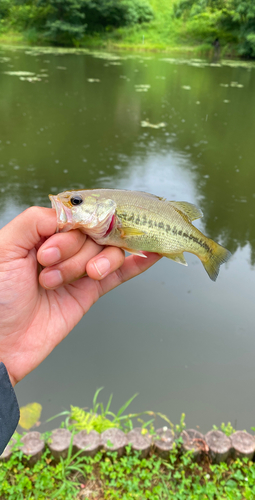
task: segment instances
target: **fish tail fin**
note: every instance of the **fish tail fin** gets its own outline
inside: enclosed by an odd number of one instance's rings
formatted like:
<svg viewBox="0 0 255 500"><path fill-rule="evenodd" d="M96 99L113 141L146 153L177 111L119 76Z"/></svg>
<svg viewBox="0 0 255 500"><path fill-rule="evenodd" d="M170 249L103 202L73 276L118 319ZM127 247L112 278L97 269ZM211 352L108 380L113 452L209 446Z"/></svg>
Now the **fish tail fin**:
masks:
<svg viewBox="0 0 255 500"><path fill-rule="evenodd" d="M211 251L207 253L207 256L201 260L205 269L209 276L211 280L216 281L219 271L220 265L228 261L231 255L231 253L226 249L212 240L208 240L210 241L210 247Z"/></svg>

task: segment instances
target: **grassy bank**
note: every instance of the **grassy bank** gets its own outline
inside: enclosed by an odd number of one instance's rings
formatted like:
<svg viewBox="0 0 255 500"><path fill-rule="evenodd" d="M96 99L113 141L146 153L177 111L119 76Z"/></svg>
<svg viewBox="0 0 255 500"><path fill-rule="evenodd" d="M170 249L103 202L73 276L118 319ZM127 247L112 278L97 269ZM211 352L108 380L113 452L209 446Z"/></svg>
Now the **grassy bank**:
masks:
<svg viewBox="0 0 255 500"><path fill-rule="evenodd" d="M154 18L151 22L133 25L91 34L85 34L81 40L74 44L81 47L88 47L92 49L143 51L159 51L171 53L187 53L195 55L213 55L214 51L212 44L208 41L207 32L210 28L199 21L199 30L194 32L194 27L191 22L178 19L173 16L173 8L174 0L149 0L154 12ZM10 24L0 31L0 44L17 45L45 45L46 41L41 36L35 29L29 29L25 31L18 31L13 24ZM236 56L235 43L229 43L225 40L221 46L221 50L224 56Z"/></svg>

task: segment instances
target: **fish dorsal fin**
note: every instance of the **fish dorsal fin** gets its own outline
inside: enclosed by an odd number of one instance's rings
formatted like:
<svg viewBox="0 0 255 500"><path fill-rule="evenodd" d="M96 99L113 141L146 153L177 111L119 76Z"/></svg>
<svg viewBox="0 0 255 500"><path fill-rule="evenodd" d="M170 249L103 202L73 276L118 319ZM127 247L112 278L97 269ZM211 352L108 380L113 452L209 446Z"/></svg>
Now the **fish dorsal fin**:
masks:
<svg viewBox="0 0 255 500"><path fill-rule="evenodd" d="M149 193L142 191L136 191L136 193L144 196L149 198L153 198L161 201L167 201L166 198L162 197Z"/></svg>
<svg viewBox="0 0 255 500"><path fill-rule="evenodd" d="M170 201L171 205L179 211L180 211L186 215L190 221L192 221L200 218L203 217L203 212L197 207L195 205L188 202Z"/></svg>

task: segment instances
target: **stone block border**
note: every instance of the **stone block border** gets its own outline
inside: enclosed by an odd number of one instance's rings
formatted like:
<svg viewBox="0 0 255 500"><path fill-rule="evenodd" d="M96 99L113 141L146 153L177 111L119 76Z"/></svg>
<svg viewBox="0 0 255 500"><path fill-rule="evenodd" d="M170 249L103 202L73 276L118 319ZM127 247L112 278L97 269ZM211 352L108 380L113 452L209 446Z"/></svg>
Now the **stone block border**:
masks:
<svg viewBox="0 0 255 500"><path fill-rule="evenodd" d="M132 450L140 452L142 457L147 457L150 452L154 452L163 458L167 459L177 437L170 428L164 427L156 430L155 435L143 434L142 428L137 427L126 434L118 428L111 428L103 432L101 435L94 430L89 433L83 430L73 436L73 455L81 450L81 455L94 457L99 450L112 451L117 452L117 456L120 457L124 455L126 446L131 445ZM182 442L182 452L191 451L195 461L200 460L204 454L208 454L213 463L217 463L231 459L247 457L249 459L253 459L255 454L255 437L244 431L237 431L229 437L219 430L213 430L204 435L193 429L188 429L181 432ZM56 461L60 461L60 457L66 458L71 441L72 435L70 431L66 429L55 429L46 443L44 440L41 433L35 431L26 433L21 440L23 444L21 447L23 453L29 457L28 461L29 465L35 464L40 458L47 445ZM11 440L0 457L0 459L6 461L11 457L13 444Z"/></svg>

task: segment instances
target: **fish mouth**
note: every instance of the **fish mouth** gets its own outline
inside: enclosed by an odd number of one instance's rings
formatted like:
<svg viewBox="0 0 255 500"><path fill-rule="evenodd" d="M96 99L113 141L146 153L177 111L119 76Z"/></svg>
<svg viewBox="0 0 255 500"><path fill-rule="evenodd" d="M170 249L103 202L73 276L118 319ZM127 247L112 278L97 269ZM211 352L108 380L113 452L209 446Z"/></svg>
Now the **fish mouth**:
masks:
<svg viewBox="0 0 255 500"><path fill-rule="evenodd" d="M52 208L55 209L57 216L57 228L56 232L64 232L68 231L73 228L74 225L72 215L72 211L62 203L56 195L49 195L50 200L52 205Z"/></svg>

